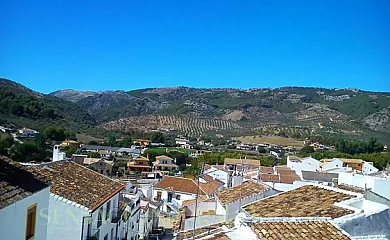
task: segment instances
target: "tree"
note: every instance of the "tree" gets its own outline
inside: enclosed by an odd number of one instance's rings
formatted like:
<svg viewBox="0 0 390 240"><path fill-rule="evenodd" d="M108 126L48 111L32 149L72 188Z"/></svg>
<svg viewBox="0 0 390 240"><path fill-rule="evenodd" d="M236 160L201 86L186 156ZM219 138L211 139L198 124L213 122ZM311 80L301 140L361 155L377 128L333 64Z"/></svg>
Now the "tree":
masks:
<svg viewBox="0 0 390 240"><path fill-rule="evenodd" d="M161 132L152 132L150 135L149 140L154 143L163 143L165 142L165 138L163 133Z"/></svg>
<svg viewBox="0 0 390 240"><path fill-rule="evenodd" d="M115 146L117 142L116 143L116 139L115 136L110 136L108 142L107 141L108 146Z"/></svg>
<svg viewBox="0 0 390 240"><path fill-rule="evenodd" d="M14 143L14 140L12 136L9 135L3 138L0 138L0 155L3 155L8 156L8 152L9 148L11 148Z"/></svg>
<svg viewBox="0 0 390 240"><path fill-rule="evenodd" d="M89 140L88 145L98 145L98 142L96 141L92 141L94 140L90 141Z"/></svg>
<svg viewBox="0 0 390 240"><path fill-rule="evenodd" d="M315 152L314 147L310 146L305 146L299 151L304 154L313 153Z"/></svg>
<svg viewBox="0 0 390 240"><path fill-rule="evenodd" d="M88 158L99 158L102 156L97 152L88 152L87 155Z"/></svg>
<svg viewBox="0 0 390 240"><path fill-rule="evenodd" d="M74 146L71 146L67 148L66 147L65 152L67 157L71 157L78 149L78 148Z"/></svg>
<svg viewBox="0 0 390 240"><path fill-rule="evenodd" d="M133 145L133 141L131 137L132 136L125 136L120 142L120 146L123 147L131 147Z"/></svg>
<svg viewBox="0 0 390 240"><path fill-rule="evenodd" d="M17 143L12 146L10 150L10 158L14 160L15 161L24 162L37 161L41 162L42 161L47 161L45 151L38 147L35 142L26 141L22 144Z"/></svg>

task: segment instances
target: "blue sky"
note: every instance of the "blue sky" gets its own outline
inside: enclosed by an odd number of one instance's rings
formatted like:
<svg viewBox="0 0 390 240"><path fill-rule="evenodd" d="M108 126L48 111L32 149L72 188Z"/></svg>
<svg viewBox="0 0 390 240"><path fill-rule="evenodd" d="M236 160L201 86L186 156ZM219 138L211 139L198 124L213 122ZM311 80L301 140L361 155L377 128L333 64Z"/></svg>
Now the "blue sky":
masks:
<svg viewBox="0 0 390 240"><path fill-rule="evenodd" d="M0 33L1 39L0 76L19 82L35 90L47 93L60 89L70 88L80 90L109 90L122 89L127 90L150 87L173 86L250 88L255 87L314 86L333 88L352 87L376 91L390 91L390 1L386 0L293 0L250 0L242 1L222 0L164 1L160 0L92 1L58 0L22 1L0 0Z"/></svg>

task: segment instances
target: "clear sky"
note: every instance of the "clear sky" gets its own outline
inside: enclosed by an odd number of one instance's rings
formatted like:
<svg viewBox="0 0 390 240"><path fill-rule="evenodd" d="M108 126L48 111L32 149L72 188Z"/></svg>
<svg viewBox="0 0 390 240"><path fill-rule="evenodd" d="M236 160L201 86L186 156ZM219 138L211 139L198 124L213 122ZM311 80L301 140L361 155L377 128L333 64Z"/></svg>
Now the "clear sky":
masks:
<svg viewBox="0 0 390 240"><path fill-rule="evenodd" d="M334 88L353 87L376 91L390 91L390 0L384 0L234 0L130 0L116 1L58 0L20 1L0 0L0 76L19 82L37 91L48 93L60 89L70 88L78 90L127 90L149 87L173 86L252 88L256 87L313 86Z"/></svg>

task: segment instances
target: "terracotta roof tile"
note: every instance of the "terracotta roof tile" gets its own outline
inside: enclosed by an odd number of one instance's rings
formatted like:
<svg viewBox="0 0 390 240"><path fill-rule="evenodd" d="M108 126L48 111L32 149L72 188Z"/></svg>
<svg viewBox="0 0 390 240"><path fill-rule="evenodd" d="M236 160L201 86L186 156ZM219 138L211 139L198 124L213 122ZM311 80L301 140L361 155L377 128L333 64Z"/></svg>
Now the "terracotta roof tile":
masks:
<svg viewBox="0 0 390 240"><path fill-rule="evenodd" d="M58 161L53 163L38 165L40 166L30 167L29 170L35 173L40 173L53 181L53 186L51 186L51 192L55 194L82 205L94 211L101 204L104 199L108 198L126 187L120 183L82 166L74 162L68 161Z"/></svg>
<svg viewBox="0 0 390 240"><path fill-rule="evenodd" d="M364 190L366 189L357 187L344 184L339 184L337 187L337 188L342 189L344 190L353 192L362 194L366 191Z"/></svg>
<svg viewBox="0 0 390 240"><path fill-rule="evenodd" d="M222 222L224 223L220 223L207 226L201 228L195 229L195 237L194 239L199 239L203 238L207 236L213 235L213 234L221 237L222 236L222 232L224 231L222 227L224 225L229 228L231 228L235 225L231 222L226 222L228 223ZM193 239L193 230L188 230L190 231L183 231L178 233L176 237L177 240ZM224 240L226 238L210 238L214 240L216 239L220 240Z"/></svg>
<svg viewBox="0 0 390 240"><path fill-rule="evenodd" d="M245 182L240 185L230 188L224 190L216 193L217 196L220 201L223 205L227 205L233 202L240 200L240 195L242 200L243 199L251 196L255 194L259 194L264 192L270 189L267 185L255 182L256 181L248 181L246 182Z"/></svg>
<svg viewBox="0 0 390 240"><path fill-rule="evenodd" d="M206 183L200 182L200 187L207 195L211 195L217 191L217 189L221 187L224 183L217 179L212 179L214 178L208 175L204 175L202 178L208 182Z"/></svg>
<svg viewBox="0 0 390 240"><path fill-rule="evenodd" d="M269 167L261 166L260 169L261 173L266 174L274 174L274 169L273 167Z"/></svg>
<svg viewBox="0 0 390 240"><path fill-rule="evenodd" d="M0 156L0 209L1 209L27 197L47 187L51 184L50 180L44 176L38 173L33 173L29 171L27 167L20 164L12 161L5 157Z"/></svg>
<svg viewBox="0 0 390 240"><path fill-rule="evenodd" d="M263 181L278 182L279 182L279 175L273 174L261 174L260 177L261 180Z"/></svg>
<svg viewBox="0 0 390 240"><path fill-rule="evenodd" d="M167 190L184 192L187 193L196 194L198 188L197 184L194 179L193 181L192 179L179 177L165 176L163 179L154 185L155 188L159 188ZM200 189L199 191L199 195L203 195L206 193Z"/></svg>
<svg viewBox="0 0 390 240"><path fill-rule="evenodd" d="M252 159L239 159L229 158L225 158L224 161L225 166L227 164L231 164L235 165L240 164L244 164L256 166L260 166L260 160Z"/></svg>
<svg viewBox="0 0 390 240"><path fill-rule="evenodd" d="M285 240L291 239L296 240L321 240L325 239L344 240L351 239L345 234L337 228L331 223L327 221L308 221L304 222L268 222L253 224L252 229L261 240L278 240L276 239Z"/></svg>
<svg viewBox="0 0 390 240"><path fill-rule="evenodd" d="M334 202L339 202L356 197L354 195L350 195L338 192L315 186L308 185L264 199L257 201L246 206L244 208L248 213L255 217L327 217L336 218L353 213L353 211L340 207L334 206Z"/></svg>

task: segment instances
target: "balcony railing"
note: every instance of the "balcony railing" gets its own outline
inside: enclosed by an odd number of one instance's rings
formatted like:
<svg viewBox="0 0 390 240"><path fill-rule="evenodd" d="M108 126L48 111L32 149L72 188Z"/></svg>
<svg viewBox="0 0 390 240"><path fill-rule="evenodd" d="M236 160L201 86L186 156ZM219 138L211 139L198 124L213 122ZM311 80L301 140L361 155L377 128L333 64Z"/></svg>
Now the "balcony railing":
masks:
<svg viewBox="0 0 390 240"><path fill-rule="evenodd" d="M112 212L111 223L115 223L119 222L119 221L121 218L123 211L122 211L118 209L114 209Z"/></svg>

